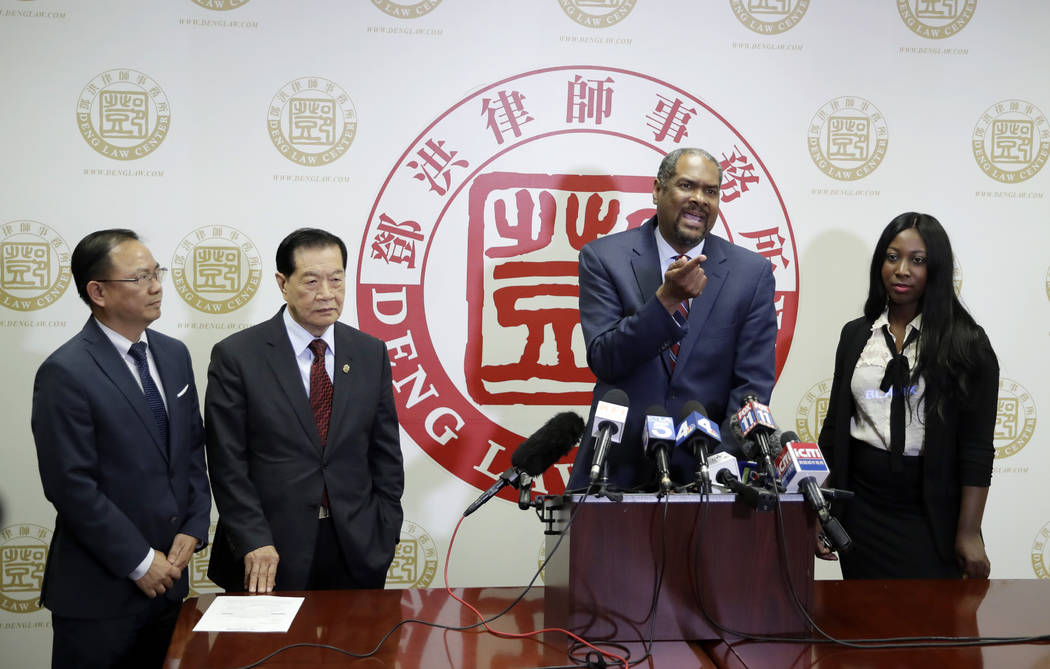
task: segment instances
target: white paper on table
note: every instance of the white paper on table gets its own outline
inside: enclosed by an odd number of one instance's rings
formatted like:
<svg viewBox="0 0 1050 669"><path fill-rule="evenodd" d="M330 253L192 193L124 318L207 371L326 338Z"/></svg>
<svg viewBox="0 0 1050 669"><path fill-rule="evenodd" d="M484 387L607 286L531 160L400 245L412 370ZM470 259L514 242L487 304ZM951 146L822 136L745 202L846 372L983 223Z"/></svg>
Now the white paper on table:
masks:
<svg viewBox="0 0 1050 669"><path fill-rule="evenodd" d="M287 632L304 599L303 597L290 597L258 595L254 596L217 596L194 628L193 632Z"/></svg>

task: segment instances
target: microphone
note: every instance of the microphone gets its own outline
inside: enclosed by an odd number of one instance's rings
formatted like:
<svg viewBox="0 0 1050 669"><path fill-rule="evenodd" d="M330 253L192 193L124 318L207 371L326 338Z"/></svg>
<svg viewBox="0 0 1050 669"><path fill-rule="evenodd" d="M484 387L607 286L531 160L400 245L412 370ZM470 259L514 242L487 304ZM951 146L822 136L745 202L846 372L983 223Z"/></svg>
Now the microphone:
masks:
<svg viewBox="0 0 1050 669"><path fill-rule="evenodd" d="M730 475L737 477L740 467L740 462L731 454L725 451L712 454L709 458L709 472L711 479L717 482L722 487L724 487L718 478L722 470L727 470ZM743 483L747 481L740 481Z"/></svg>
<svg viewBox="0 0 1050 669"><path fill-rule="evenodd" d="M781 435L782 448L776 463L778 476L788 492L801 492L807 503L816 514L824 532L831 545L832 550L845 552L852 548L852 540L836 518L832 516L820 487L828 477L829 470L817 444L799 442L798 434L788 430Z"/></svg>
<svg viewBox="0 0 1050 669"><path fill-rule="evenodd" d="M592 437L596 437L593 457L589 477L589 484L594 485L600 477L611 443L620 443L628 412L629 399L626 393L619 389L610 389L603 397L596 406L592 428Z"/></svg>
<svg viewBox="0 0 1050 669"><path fill-rule="evenodd" d="M711 479L708 454L710 450L714 450L721 441L721 436L718 427L705 416L706 410L700 402L692 399L682 408L680 425L676 437L676 446L688 448L699 463L698 480L701 487L701 492L711 493Z"/></svg>
<svg viewBox="0 0 1050 669"><path fill-rule="evenodd" d="M525 509L529 507L527 492L531 489L532 477L540 475L569 452L582 436L585 426L582 418L574 412L562 412L554 416L516 449L511 458L512 466L502 473L497 481L471 504L463 513L464 517L470 515L507 485L522 489L526 492L519 496L519 507Z"/></svg>
<svg viewBox="0 0 1050 669"><path fill-rule="evenodd" d="M741 436L744 440L753 439L758 448L754 455L764 463L770 476L775 479L775 472L773 460L776 454L770 440L770 436L776 433L776 424L767 406L759 402L756 396L748 394L736 416L736 421L739 425ZM751 454L745 453L750 458Z"/></svg>
<svg viewBox="0 0 1050 669"><path fill-rule="evenodd" d="M643 448L646 455L655 458L659 475L660 495L668 494L673 486L670 476L669 467L669 450L674 447L675 430L673 421L663 406L653 405L646 410L645 423L643 435Z"/></svg>
<svg viewBox="0 0 1050 669"><path fill-rule="evenodd" d="M711 456L709 460L712 471L714 471L717 482L737 495L737 498L758 511L766 511L773 508L776 498L770 491L752 486L740 481L734 470L738 471L736 458L724 451Z"/></svg>
<svg viewBox="0 0 1050 669"><path fill-rule="evenodd" d="M787 431L782 434L780 439L781 449L775 460L778 481L782 484L787 492L791 493L800 491L801 480L808 478L812 479L819 492L819 487L825 482L829 474L829 470L821 451L816 444L799 442L799 436L794 431Z"/></svg>

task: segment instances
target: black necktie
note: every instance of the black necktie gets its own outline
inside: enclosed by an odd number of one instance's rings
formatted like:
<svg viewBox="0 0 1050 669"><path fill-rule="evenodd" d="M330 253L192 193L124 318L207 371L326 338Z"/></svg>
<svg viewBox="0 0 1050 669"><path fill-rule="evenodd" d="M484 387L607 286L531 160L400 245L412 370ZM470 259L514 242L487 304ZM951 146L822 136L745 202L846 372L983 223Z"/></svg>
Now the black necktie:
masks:
<svg viewBox="0 0 1050 669"><path fill-rule="evenodd" d="M899 459L903 454L905 435L905 394L908 388L910 372L909 364L904 352L917 336L918 330L912 329L906 338L901 351L897 352L895 340L887 325L882 329L892 357L887 365L880 389L884 393L892 388L890 423L890 451L893 456L891 462L895 468L902 464Z"/></svg>
<svg viewBox="0 0 1050 669"><path fill-rule="evenodd" d="M153 415L156 424L161 436L162 443L167 447L168 437L168 417L163 400L150 372L146 354L146 343L140 341L131 346L129 353L136 363L138 373L143 389L146 401Z"/></svg>

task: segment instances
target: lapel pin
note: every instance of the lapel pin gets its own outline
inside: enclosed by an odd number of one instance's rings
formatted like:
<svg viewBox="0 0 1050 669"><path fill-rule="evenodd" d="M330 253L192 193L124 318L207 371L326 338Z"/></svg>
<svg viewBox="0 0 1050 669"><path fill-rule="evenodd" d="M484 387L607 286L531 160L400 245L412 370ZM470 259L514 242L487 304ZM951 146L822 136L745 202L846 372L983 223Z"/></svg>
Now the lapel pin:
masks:
<svg viewBox="0 0 1050 669"><path fill-rule="evenodd" d="M350 369L350 367L349 363L343 364L342 371L344 374L349 373Z"/></svg>

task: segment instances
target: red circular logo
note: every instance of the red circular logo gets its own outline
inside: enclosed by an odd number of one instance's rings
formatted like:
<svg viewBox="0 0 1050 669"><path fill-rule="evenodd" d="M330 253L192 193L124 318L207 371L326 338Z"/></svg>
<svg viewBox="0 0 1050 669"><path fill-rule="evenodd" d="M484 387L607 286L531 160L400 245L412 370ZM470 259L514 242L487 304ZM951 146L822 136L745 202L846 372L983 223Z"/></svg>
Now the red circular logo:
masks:
<svg viewBox="0 0 1050 669"><path fill-rule="evenodd" d="M721 207L714 233L769 258L774 270L778 319L777 374L782 370L792 339L798 306L798 273L795 243L787 211L770 173L745 138L721 115L694 95L647 75L620 69L589 66L563 66L527 72L486 86L455 104L426 128L397 160L372 207L361 246L356 287L360 328L388 342L400 425L424 451L457 477L484 490L509 466L512 451L554 413L571 408L586 416L595 379L587 366L578 312L577 254L592 239L639 225L653 215L652 185L660 159L671 149L700 145L719 159L723 169ZM575 451L535 481L534 492L563 493Z"/></svg>

